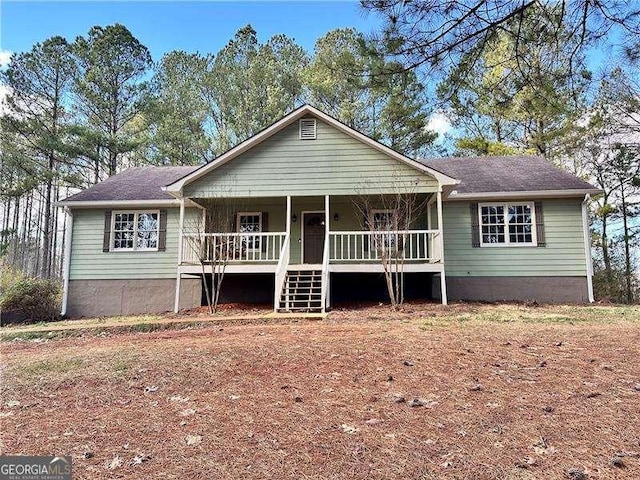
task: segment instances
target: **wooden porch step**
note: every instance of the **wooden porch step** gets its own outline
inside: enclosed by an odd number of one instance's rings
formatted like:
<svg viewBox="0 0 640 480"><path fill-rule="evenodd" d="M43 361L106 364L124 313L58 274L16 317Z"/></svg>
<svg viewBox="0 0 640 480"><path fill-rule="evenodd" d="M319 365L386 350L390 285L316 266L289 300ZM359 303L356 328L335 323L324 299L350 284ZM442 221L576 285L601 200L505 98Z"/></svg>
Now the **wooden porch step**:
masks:
<svg viewBox="0 0 640 480"><path fill-rule="evenodd" d="M321 270L314 269L307 265L290 266L287 272L278 304L278 311L301 312L322 311L322 274Z"/></svg>

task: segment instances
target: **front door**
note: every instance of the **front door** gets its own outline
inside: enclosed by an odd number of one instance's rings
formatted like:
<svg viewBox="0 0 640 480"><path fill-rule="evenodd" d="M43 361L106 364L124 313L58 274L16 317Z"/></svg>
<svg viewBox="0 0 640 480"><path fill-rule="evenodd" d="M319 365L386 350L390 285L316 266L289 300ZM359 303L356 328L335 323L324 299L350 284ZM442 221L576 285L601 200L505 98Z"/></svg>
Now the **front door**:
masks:
<svg viewBox="0 0 640 480"><path fill-rule="evenodd" d="M322 263L325 234L325 212L314 212L312 213L304 213L303 224L304 228L303 245L303 262L306 264L318 264Z"/></svg>

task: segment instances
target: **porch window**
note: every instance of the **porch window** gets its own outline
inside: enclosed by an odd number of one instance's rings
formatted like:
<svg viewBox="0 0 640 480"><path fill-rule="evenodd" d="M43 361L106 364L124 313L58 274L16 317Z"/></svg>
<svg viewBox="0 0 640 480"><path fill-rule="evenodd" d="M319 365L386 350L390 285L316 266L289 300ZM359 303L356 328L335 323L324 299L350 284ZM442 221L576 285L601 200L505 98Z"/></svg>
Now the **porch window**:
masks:
<svg viewBox="0 0 640 480"><path fill-rule="evenodd" d="M374 231L391 231L395 230L395 214L394 210L371 210L372 218L372 223Z"/></svg>
<svg viewBox="0 0 640 480"><path fill-rule="evenodd" d="M532 203L502 203L500 204L481 204L479 211L479 220L481 231L481 246L536 246L536 227L534 207Z"/></svg>
<svg viewBox="0 0 640 480"><path fill-rule="evenodd" d="M397 230L397 220L395 210L389 209L385 209L383 210L371 210L371 215L370 224L372 227L374 232L392 232ZM374 238L375 246L379 249L384 247L389 248L395 247L396 241L396 234L391 233L376 234Z"/></svg>
<svg viewBox="0 0 640 480"><path fill-rule="evenodd" d="M158 250L159 232L159 211L133 211L119 212L113 212L111 251L153 251Z"/></svg>
<svg viewBox="0 0 640 480"><path fill-rule="evenodd" d="M237 231L240 233L260 233L262 230L262 216L261 212L239 212L237 215ZM244 250L259 250L261 247L261 240L260 236L244 235L241 238L241 245Z"/></svg>

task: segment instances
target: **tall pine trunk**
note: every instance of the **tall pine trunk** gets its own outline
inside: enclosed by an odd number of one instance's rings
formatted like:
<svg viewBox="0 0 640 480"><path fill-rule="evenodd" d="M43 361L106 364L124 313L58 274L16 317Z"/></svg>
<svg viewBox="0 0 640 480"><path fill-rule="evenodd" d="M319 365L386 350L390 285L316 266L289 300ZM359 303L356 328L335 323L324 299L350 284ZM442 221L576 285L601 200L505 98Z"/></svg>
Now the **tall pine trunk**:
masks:
<svg viewBox="0 0 640 480"><path fill-rule="evenodd" d="M53 174L55 163L54 155L52 151L49 156L48 171L47 175L44 205L44 215L42 231L42 248L41 271L43 278L49 278L51 274L50 268L51 262L51 225L52 217L51 213L52 203L51 199L52 195Z"/></svg>

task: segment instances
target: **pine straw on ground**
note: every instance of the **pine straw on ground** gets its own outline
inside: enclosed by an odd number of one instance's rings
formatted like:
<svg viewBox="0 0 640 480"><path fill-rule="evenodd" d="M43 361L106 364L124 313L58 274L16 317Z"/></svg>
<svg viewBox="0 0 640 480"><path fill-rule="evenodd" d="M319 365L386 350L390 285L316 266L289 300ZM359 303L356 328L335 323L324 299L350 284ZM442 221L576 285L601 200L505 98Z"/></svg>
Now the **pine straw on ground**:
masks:
<svg viewBox="0 0 640 480"><path fill-rule="evenodd" d="M379 309L333 315L330 320L270 325L227 325L185 330L80 337L42 342L15 342L2 345L2 375L0 421L0 451L6 454L72 454L75 478L222 478L339 479L434 478L520 479L549 478L640 478L640 359L638 352L640 333L637 322L585 323L527 321L529 309L519 309L520 321L504 321L480 307L456 311L456 322L437 323L439 309L424 307L422 320L378 318ZM486 322L467 321L478 316L489 316ZM409 406L414 398L420 399L423 406ZM549 315L564 316L553 309Z"/></svg>

